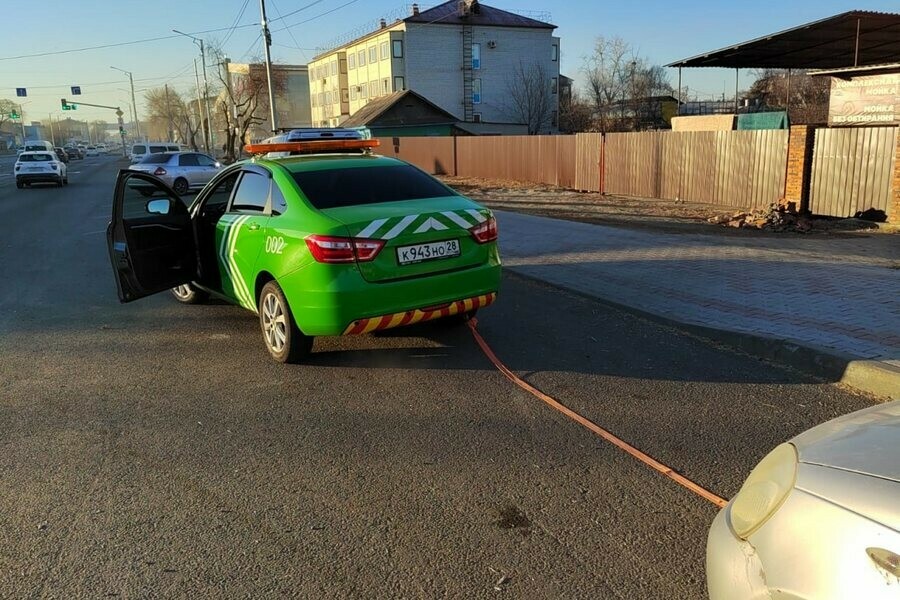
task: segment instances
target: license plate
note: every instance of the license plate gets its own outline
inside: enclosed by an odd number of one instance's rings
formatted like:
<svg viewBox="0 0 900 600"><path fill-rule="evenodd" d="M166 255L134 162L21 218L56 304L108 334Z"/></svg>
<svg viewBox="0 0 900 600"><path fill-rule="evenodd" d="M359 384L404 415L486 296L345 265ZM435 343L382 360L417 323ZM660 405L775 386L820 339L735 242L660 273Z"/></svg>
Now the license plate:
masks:
<svg viewBox="0 0 900 600"><path fill-rule="evenodd" d="M398 247L396 251L399 264L404 265L422 262L432 260L456 257L460 255L459 239L457 239L407 246Z"/></svg>

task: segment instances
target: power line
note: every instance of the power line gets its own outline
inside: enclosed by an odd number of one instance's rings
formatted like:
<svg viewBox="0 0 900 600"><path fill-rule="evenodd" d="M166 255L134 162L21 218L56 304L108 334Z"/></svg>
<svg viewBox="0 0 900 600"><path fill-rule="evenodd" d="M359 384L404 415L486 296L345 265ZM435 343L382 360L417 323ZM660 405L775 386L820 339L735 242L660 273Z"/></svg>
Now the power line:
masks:
<svg viewBox="0 0 900 600"><path fill-rule="evenodd" d="M257 44L262 38L262 34L260 32L255 39L244 53L238 58L238 62L242 61L245 56L249 55L249 53L253 51Z"/></svg>
<svg viewBox="0 0 900 600"><path fill-rule="evenodd" d="M304 60L308 62L308 57L305 51L301 49L292 31L288 28L288 33L293 41L296 48L303 56ZM272 5L275 10L279 15L279 20L284 18L279 10L277 5L274 0L271 0ZM297 12L304 9L299 9L293 12ZM308 5L306 8L313 5ZM317 1L312 4L318 3Z"/></svg>
<svg viewBox="0 0 900 600"><path fill-rule="evenodd" d="M350 5L354 4L360 0L351 0L347 2L327 11L305 20L289 25L277 30L273 30L273 32L277 32L286 30L312 21L337 11Z"/></svg>
<svg viewBox="0 0 900 600"><path fill-rule="evenodd" d="M168 35L151 38L148 38L126 42L108 44L64 50L46 52L4 57L0 57L0 61L14 60L72 53L132 45L172 39L180 37L179 35ZM195 35L225 31L233 28L228 27L192 32L191 35ZM259 23L253 23L236 26L233 29L244 29L250 27L257 27Z"/></svg>
<svg viewBox="0 0 900 600"><path fill-rule="evenodd" d="M285 15L281 15L279 10L275 12L279 12L279 17L275 19L270 19L270 22L279 21L312 7L324 1L325 0L316 0L306 5L288 13Z"/></svg>
<svg viewBox="0 0 900 600"><path fill-rule="evenodd" d="M220 46L224 48L225 44L226 44L233 34L238 23L241 19L248 6L250 0L245 0L243 5L240 10L238 14L232 23L230 30L221 43Z"/></svg>

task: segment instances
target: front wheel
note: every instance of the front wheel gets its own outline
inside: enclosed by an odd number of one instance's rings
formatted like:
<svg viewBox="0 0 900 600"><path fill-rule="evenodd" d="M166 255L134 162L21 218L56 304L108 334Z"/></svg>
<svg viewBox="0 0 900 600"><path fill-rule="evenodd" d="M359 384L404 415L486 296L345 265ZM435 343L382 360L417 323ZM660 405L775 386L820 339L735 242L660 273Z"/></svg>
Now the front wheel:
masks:
<svg viewBox="0 0 900 600"><path fill-rule="evenodd" d="M180 302L186 304L199 304L204 302L209 298L209 294L202 290L197 289L190 284L184 284L171 289L172 295Z"/></svg>
<svg viewBox="0 0 900 600"><path fill-rule="evenodd" d="M299 363L309 355L312 347L313 338L302 333L297 326L295 322L286 299L279 285L273 280L264 285L260 294L258 303L260 323L265 344L270 354L276 361L284 363Z"/></svg>

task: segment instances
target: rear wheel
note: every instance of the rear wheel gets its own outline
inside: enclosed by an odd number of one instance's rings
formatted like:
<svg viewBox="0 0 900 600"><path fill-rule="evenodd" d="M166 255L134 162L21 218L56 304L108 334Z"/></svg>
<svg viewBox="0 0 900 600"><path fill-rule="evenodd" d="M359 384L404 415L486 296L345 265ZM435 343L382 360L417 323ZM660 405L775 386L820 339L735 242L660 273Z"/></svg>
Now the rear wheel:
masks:
<svg viewBox="0 0 900 600"><path fill-rule="evenodd" d="M16 186L19 190L20 189L24 188L25 184L21 182L16 182Z"/></svg>
<svg viewBox="0 0 900 600"><path fill-rule="evenodd" d="M209 294L202 290L196 289L192 284L184 284L171 289L173 296L180 302L186 304L199 304L204 302L209 299Z"/></svg>
<svg viewBox="0 0 900 600"><path fill-rule="evenodd" d="M176 193L180 195L184 195L189 190L189 185L187 181L183 178L179 178L174 181L173 185L173 189Z"/></svg>
<svg viewBox="0 0 900 600"><path fill-rule="evenodd" d="M56 186L59 187L63 187L64 183L62 182L64 181L62 177L60 177L56 183Z"/></svg>
<svg viewBox="0 0 900 600"><path fill-rule="evenodd" d="M302 333L297 326L283 292L278 284L274 280L263 285L258 302L260 322L265 344L270 354L276 361L284 363L299 363L309 355L312 347L313 338Z"/></svg>
<svg viewBox="0 0 900 600"><path fill-rule="evenodd" d="M69 183L67 176L63 179L63 184L67 186Z"/></svg>

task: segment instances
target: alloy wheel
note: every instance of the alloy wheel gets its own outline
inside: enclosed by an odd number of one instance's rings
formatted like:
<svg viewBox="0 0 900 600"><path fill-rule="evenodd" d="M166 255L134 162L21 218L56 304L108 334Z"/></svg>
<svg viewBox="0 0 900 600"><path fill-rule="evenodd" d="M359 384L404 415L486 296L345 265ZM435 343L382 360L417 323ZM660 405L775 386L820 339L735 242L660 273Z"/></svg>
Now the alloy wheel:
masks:
<svg viewBox="0 0 900 600"><path fill-rule="evenodd" d="M274 353L281 353L285 346L287 338L287 321L283 305L277 295L270 293L264 297L262 309L264 335L268 346Z"/></svg>

